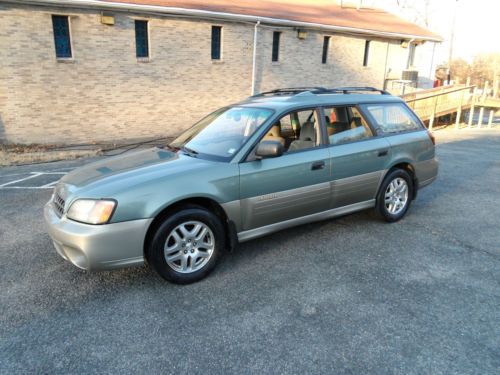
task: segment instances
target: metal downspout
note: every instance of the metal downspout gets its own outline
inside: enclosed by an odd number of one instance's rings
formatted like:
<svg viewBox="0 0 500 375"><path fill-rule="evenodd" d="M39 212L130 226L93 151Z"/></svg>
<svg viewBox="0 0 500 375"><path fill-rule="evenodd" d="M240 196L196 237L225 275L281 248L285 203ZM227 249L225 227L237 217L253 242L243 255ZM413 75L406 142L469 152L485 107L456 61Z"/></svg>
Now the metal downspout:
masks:
<svg viewBox="0 0 500 375"><path fill-rule="evenodd" d="M260 24L260 20L255 24L254 31L254 40L253 51L252 72L252 84L251 95L255 95L257 93L255 92L256 86L256 65L258 34L258 27Z"/></svg>
<svg viewBox="0 0 500 375"><path fill-rule="evenodd" d="M430 68L429 77L432 82L432 87L434 86L435 76L434 62L436 46L437 43L435 42L434 41L433 46L431 60Z"/></svg>
<svg viewBox="0 0 500 375"><path fill-rule="evenodd" d="M387 43L385 60L384 69L383 88L383 90L386 90L387 86L387 77L389 72L387 71L388 63L389 51L390 45L389 40Z"/></svg>
<svg viewBox="0 0 500 375"><path fill-rule="evenodd" d="M407 59L406 68L407 70L410 69L410 63L412 51L412 43L416 40L413 38L409 40L408 45L408 50Z"/></svg>

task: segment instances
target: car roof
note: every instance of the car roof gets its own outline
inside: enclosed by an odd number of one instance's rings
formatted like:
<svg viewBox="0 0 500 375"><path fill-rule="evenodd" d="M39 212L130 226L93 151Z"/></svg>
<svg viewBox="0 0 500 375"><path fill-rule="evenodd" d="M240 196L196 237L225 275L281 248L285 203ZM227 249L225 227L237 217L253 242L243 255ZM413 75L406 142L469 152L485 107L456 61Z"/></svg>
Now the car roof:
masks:
<svg viewBox="0 0 500 375"><path fill-rule="evenodd" d="M318 92L314 90L308 90L293 92L274 90L271 94L267 93L252 96L234 105L236 106L257 107L274 109L280 111L301 107L335 105L350 105L376 103L385 103L404 102L401 98L389 94L383 91L379 90L382 94L365 94L357 92Z"/></svg>

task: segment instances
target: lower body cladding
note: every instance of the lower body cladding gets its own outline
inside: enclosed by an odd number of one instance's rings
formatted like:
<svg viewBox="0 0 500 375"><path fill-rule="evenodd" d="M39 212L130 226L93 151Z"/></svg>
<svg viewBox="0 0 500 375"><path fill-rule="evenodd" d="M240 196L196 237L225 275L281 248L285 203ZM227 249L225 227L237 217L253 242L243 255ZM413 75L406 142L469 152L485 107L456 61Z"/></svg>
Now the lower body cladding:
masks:
<svg viewBox="0 0 500 375"><path fill-rule="evenodd" d="M277 231L296 226L322 220L329 219L367 209L375 206L375 199L357 203L346 206L328 210L317 213L304 216L268 225L254 229L241 232L237 234L239 242L243 242L269 234Z"/></svg>
<svg viewBox="0 0 500 375"><path fill-rule="evenodd" d="M90 225L76 222L63 217L58 217L50 201L44 208L44 215L48 230L57 251L63 258L69 261L79 268L87 270L104 270L142 265L144 261L143 249L145 236L148 228L153 219L145 219L102 225Z"/></svg>

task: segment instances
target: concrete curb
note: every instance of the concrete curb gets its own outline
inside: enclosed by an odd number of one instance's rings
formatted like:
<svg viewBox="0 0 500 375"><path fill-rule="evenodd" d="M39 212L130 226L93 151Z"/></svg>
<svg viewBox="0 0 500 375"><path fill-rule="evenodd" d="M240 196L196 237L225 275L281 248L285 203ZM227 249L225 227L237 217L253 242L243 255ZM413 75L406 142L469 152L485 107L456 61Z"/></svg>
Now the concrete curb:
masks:
<svg viewBox="0 0 500 375"><path fill-rule="evenodd" d="M57 161L64 160L70 160L85 157L93 157L101 154L101 149L92 149L90 150L62 150L50 151L28 152L21 153L0 151L0 166L9 166Z"/></svg>

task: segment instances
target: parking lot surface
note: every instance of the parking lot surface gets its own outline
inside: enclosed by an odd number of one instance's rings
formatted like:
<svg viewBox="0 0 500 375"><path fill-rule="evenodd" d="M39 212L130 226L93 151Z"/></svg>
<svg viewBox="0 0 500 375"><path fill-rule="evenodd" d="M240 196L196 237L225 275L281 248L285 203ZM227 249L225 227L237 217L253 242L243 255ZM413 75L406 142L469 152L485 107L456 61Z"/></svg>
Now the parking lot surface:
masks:
<svg viewBox="0 0 500 375"><path fill-rule="evenodd" d="M369 211L287 230L240 245L237 250L225 256L213 274L201 282L186 286L170 285L146 267L109 272L89 273L75 268L57 255L43 225L42 208L50 196L53 184L65 173L86 161L45 164L0 169L0 373L216 373L316 373L479 374L498 374L500 370L500 130L467 131L437 131L440 174L435 183L420 191L406 218L398 223L386 224Z"/></svg>

